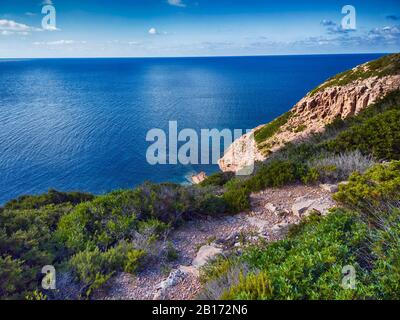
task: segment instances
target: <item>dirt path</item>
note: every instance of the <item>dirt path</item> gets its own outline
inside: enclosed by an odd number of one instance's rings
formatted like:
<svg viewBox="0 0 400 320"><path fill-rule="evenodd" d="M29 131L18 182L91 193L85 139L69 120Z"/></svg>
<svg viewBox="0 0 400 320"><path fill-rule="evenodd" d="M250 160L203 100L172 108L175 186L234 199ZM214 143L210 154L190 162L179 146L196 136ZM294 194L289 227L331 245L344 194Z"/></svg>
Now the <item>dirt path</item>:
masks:
<svg viewBox="0 0 400 320"><path fill-rule="evenodd" d="M288 227L299 222L307 210L302 213L297 212L304 207L308 206L310 211L313 208L323 212L329 207L334 206L330 192L318 186L313 187L301 185L297 185L276 189L269 189L251 196L251 204L252 210L248 213L243 213L233 216L215 218L211 217L188 222L170 234L169 239L173 244L178 253L178 257L175 261L162 265L158 263L154 263L135 276L127 273L120 273L114 277L106 288L94 295L96 299L114 299L121 300L133 299L137 300L164 299L172 300L177 299L194 299L202 288L198 278L198 271L192 264L197 255L200 248L209 245L223 252L230 248L240 247L239 235L249 235L249 239L256 241L261 237L269 241L275 241L283 237ZM160 284L167 279L170 283L160 295Z"/></svg>

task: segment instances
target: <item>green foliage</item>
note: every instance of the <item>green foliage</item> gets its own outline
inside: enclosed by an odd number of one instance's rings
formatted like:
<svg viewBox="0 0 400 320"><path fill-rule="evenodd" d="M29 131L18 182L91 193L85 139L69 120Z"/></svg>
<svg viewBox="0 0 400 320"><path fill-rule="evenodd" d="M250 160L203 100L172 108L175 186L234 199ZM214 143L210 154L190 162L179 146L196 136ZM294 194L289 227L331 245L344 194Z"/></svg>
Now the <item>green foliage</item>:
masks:
<svg viewBox="0 0 400 320"><path fill-rule="evenodd" d="M174 261L178 259L179 255L178 251L176 249L171 241L170 240L167 244L166 249L166 257L168 261Z"/></svg>
<svg viewBox="0 0 400 320"><path fill-rule="evenodd" d="M93 249L88 248L75 254L70 261L70 265L72 269L78 277L80 281L87 285L86 295L90 295L93 290L98 288L104 284L115 272L123 271L133 273L138 269L146 254L143 250L135 249L132 244L122 242L117 245L103 252L97 247Z"/></svg>
<svg viewBox="0 0 400 320"><path fill-rule="evenodd" d="M229 211L233 213L235 213L247 210L250 206L250 191L243 185L239 182L237 182L237 188L234 187L230 185L227 190L224 194L223 197L224 201L228 204Z"/></svg>
<svg viewBox="0 0 400 320"><path fill-rule="evenodd" d="M271 297L273 292L269 281L265 273L261 272L256 274L251 274L247 276L240 275L239 282L238 284L230 288L230 290L226 292L222 295L221 299L226 300L233 300L231 299L240 300L265 300Z"/></svg>
<svg viewBox="0 0 400 320"><path fill-rule="evenodd" d="M261 167L253 177L246 181L246 186L253 192L260 191L268 187L280 187L284 185L292 183L298 180L304 173L306 169L302 164L298 164L294 162L290 161L272 161L267 164Z"/></svg>
<svg viewBox="0 0 400 320"><path fill-rule="evenodd" d="M287 112L271 122L267 124L255 132L254 136L255 140L258 144L260 144L277 133L282 126L286 124L292 115L291 112Z"/></svg>
<svg viewBox="0 0 400 320"><path fill-rule="evenodd" d="M255 247L247 251L243 258L251 267L261 272L255 275L251 275L240 281L238 285L234 286L222 296L226 299L343 299L356 297L358 291L346 290L341 287L342 267L346 265L354 265L358 271L357 249L365 243L367 235L366 226L360 222L356 214L338 210L322 220L311 220L301 226L301 229L292 238L274 243L264 248Z"/></svg>
<svg viewBox="0 0 400 320"><path fill-rule="evenodd" d="M328 149L337 153L345 151L358 150L365 154L371 154L378 159L400 159L400 129L399 125L400 121L400 110L390 110L368 119L363 123L354 125L343 132L339 134L337 138L327 144Z"/></svg>
<svg viewBox="0 0 400 320"><path fill-rule="evenodd" d="M372 206L379 206L381 203L400 199L400 161L394 161L388 164L380 164L376 165L366 172L365 174L355 173L351 176L348 184L342 185L339 188L339 192L334 195L334 199L349 207L360 209L362 210L370 208Z"/></svg>
<svg viewBox="0 0 400 320"><path fill-rule="evenodd" d="M36 209L22 209L14 210L6 209L0 212L0 256L6 257L6 261L18 261L19 266L15 268L19 278L12 280L16 283L12 295L9 290L1 290L0 297L11 295L17 298L24 297L25 292L31 291L35 290L38 286L41 270L44 265L55 264L62 261L66 256L66 251L63 245L59 243L54 239L53 235L60 217L68 213L72 208L70 204L57 205L52 204ZM7 279L8 276L2 274L1 278Z"/></svg>
<svg viewBox="0 0 400 320"><path fill-rule="evenodd" d="M62 217L58 226L57 235L60 241L65 244L74 252L82 250L89 246L93 247L97 246L100 248L105 249L114 244L118 239L122 239L128 236L133 228L135 227L137 216L134 209L141 204L136 191L130 190L126 191L117 191L97 198L90 202L80 204L69 214Z"/></svg>
<svg viewBox="0 0 400 320"><path fill-rule="evenodd" d="M69 203L73 205L79 204L79 203L92 200L95 197L92 195L87 193L75 192L60 192L51 188L47 193L41 195L35 196L24 195L16 199L12 200L5 204L4 209L14 210L17 209L38 209L44 206L51 204L57 205L60 204Z"/></svg>
<svg viewBox="0 0 400 320"><path fill-rule="evenodd" d="M0 297L12 297L20 291L24 289L23 269L22 264L23 266L23 261L14 259L10 256L6 256L4 257L0 256Z"/></svg>
<svg viewBox="0 0 400 320"><path fill-rule="evenodd" d="M203 182L200 183L200 186L204 187L211 186L222 186L224 185L234 177L234 173L230 172L217 172L219 173L215 173L206 178Z"/></svg>

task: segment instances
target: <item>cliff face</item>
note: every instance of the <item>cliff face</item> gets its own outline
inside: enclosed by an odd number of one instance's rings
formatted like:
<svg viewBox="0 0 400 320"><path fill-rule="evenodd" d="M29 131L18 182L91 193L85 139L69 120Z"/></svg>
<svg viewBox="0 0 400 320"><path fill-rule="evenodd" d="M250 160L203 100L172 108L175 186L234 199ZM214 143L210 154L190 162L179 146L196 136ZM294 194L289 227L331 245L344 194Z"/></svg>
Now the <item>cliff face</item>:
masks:
<svg viewBox="0 0 400 320"><path fill-rule="evenodd" d="M233 142L233 143L226 151L223 157L219 161L219 165L222 171L238 172L242 169L247 167L251 167L254 163L254 161L263 161L265 158L258 148L256 143L254 139L254 133L263 126L254 129Z"/></svg>
<svg viewBox="0 0 400 320"><path fill-rule="evenodd" d="M252 134L248 134L235 141L228 149L223 158L219 161L219 165L222 171L238 171L251 161L250 157L257 161L261 161L266 159L268 155L282 148L286 143L304 140L314 133L319 133L324 131L326 125L332 122L339 117L343 119L356 114L390 92L396 90L400 89L400 72L395 70L394 74L382 76L376 75L366 78L361 77L343 85L332 85L335 81L339 83L349 75L358 74L368 71L368 64L364 64L351 70L344 76L331 79L324 83L297 103L290 111L290 115L286 123L282 124L276 132L264 139L257 139L257 133L267 126L260 126L254 129ZM256 148L248 151L247 147Z"/></svg>

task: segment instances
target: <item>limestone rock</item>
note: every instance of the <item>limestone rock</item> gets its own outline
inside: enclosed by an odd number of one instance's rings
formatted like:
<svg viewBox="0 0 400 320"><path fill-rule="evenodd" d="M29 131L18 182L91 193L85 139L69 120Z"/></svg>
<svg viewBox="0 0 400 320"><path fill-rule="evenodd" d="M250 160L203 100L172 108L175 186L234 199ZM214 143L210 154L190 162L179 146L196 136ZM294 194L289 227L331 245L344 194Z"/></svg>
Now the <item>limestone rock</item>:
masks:
<svg viewBox="0 0 400 320"><path fill-rule="evenodd" d="M324 197L313 199L309 199L306 197L301 197L296 200L292 207L292 211L295 215L300 217L304 216L308 216L311 212L316 211L322 215L326 215L329 211L335 204L330 197Z"/></svg>
<svg viewBox="0 0 400 320"><path fill-rule="evenodd" d="M292 211L294 215L299 216L303 215L311 206L314 202L316 200L302 198L298 198L294 204L292 206Z"/></svg>
<svg viewBox="0 0 400 320"><path fill-rule="evenodd" d="M192 264L194 267L199 268L203 266L210 260L214 258L218 255L222 253L223 250L214 246L209 245L205 245L200 248L197 254L197 255L193 261Z"/></svg>
<svg viewBox="0 0 400 320"><path fill-rule="evenodd" d="M207 177L206 173L204 172L200 172L200 173L196 175L192 175L191 179L194 184L199 184L204 181Z"/></svg>
<svg viewBox="0 0 400 320"><path fill-rule="evenodd" d="M320 188L331 193L334 193L338 191L338 185L334 184L322 184L321 183Z"/></svg>

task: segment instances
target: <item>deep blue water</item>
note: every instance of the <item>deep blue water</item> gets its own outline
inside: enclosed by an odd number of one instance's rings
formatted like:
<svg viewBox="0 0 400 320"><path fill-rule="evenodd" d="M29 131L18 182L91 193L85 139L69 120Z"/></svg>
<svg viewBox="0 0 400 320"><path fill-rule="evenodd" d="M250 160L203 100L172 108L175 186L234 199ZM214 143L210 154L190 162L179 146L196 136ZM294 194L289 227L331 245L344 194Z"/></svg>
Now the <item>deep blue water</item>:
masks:
<svg viewBox="0 0 400 320"><path fill-rule="evenodd" d="M0 60L0 204L19 195L40 193L52 188L63 190L83 190L98 194L119 188L129 188L148 180L156 182L169 181L182 183L191 172L203 170L210 172L218 170L216 165L200 166L166 165L151 166L146 161L146 150L150 144L144 140L149 129L156 128L168 129L168 121L176 120L180 129L185 128L202 129L213 128L248 129L271 120L289 109L310 90L331 76L374 58L379 55L326 55L320 56L223 57L213 58L119 59L64 59Z"/></svg>

